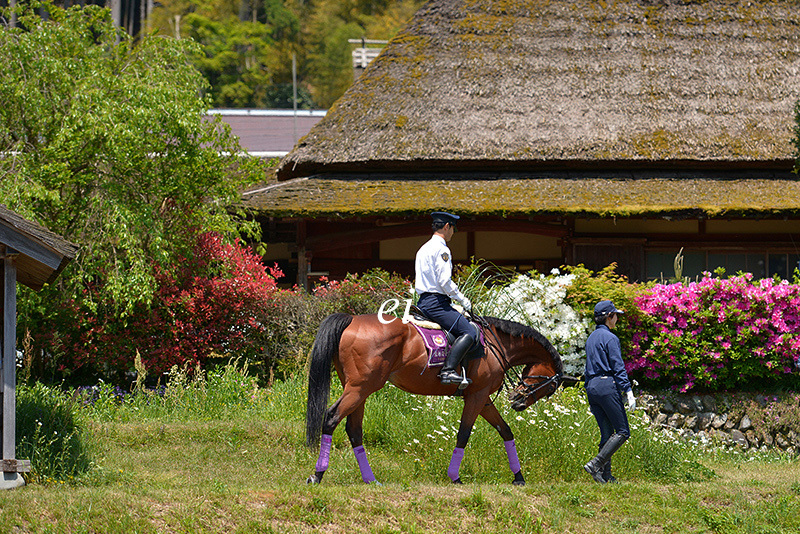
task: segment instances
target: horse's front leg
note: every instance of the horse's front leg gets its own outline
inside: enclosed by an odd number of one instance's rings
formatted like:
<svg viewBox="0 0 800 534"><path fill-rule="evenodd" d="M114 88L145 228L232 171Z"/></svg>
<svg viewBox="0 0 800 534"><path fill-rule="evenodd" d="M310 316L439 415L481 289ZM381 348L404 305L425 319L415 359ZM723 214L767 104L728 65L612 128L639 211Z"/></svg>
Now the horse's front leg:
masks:
<svg viewBox="0 0 800 534"><path fill-rule="evenodd" d="M486 404L480 414L486 421L498 431L504 443L508 458L510 468L514 476L513 485L525 485L525 481L522 474L514 439L513 433L510 428L497 409L492 402Z"/></svg>
<svg viewBox="0 0 800 534"><path fill-rule="evenodd" d="M456 441L456 446L453 452L448 470L448 476L454 484L461 484L459 473L461 462L475 422L482 409L482 406L489 398L481 395L481 399L477 399L473 397L466 397Z"/></svg>
<svg viewBox="0 0 800 534"><path fill-rule="evenodd" d="M347 418L345 428L360 470L362 476L362 480L366 483L373 483L381 485L376 479L372 471L367 458L366 452L363 446L363 420L365 407L365 403L361 403Z"/></svg>

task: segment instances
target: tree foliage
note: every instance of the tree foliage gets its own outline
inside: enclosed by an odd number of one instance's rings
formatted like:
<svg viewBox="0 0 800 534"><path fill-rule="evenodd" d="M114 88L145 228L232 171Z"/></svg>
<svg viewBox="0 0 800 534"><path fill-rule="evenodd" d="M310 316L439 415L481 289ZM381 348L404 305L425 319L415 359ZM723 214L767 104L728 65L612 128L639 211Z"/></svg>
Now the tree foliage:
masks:
<svg viewBox="0 0 800 534"><path fill-rule="evenodd" d="M114 311L114 303L104 299L102 281L87 287L97 305L94 310L87 309L85 299L70 300L58 309L52 328L55 337L45 343L50 347L60 347L61 352L52 363L56 375L66 375L72 370L81 369L83 374L99 374L106 377L118 377L131 370L137 357L148 374L159 376L175 366L193 369L197 365L204 366L211 357L242 357L249 361L270 365L267 347L274 334L269 320L275 317L280 295L275 280L283 275L277 267L265 269L258 255L237 243L225 243L217 233L207 232L196 236L197 241L184 257L179 257L175 270L155 265L156 290L151 305L137 304L125 318L118 318Z"/></svg>
<svg viewBox="0 0 800 534"><path fill-rule="evenodd" d="M201 46L194 62L210 81L212 100L217 107L265 107L287 108L293 105L293 85L292 62L294 56L298 81L298 104L300 108L329 107L353 82L350 38L390 39L422 4L422 0L320 0L303 2L296 0L219 0L212 2L189 2L185 0L163 0L150 17L148 25L162 35L178 36L195 40Z"/></svg>
<svg viewBox="0 0 800 534"><path fill-rule="evenodd" d="M18 26L0 31L0 152L0 202L81 246L78 257L61 277L58 290L47 288L40 294L22 294L20 315L34 328L38 321L47 321L58 298L83 299L93 296L83 290L101 281L103 302L112 302L116 316L123 316L137 304L150 302L156 287L154 265L169 266L195 243L196 236L186 229L213 230L231 238L250 227L228 211L243 186L263 177L264 167L258 160L241 158L238 142L223 123L210 121L205 117L210 101L200 96L208 84L189 58L198 51L195 42L148 35L135 42L114 28L108 11L94 6L61 9L48 2L18 7Z"/></svg>

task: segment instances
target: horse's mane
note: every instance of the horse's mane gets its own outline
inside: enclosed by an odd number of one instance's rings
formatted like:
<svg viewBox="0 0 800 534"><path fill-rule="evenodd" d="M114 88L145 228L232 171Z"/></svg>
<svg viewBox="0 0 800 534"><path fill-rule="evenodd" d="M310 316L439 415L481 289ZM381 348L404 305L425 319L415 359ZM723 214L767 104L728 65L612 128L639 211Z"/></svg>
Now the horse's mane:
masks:
<svg viewBox="0 0 800 534"><path fill-rule="evenodd" d="M518 337L531 338L543 346L551 356L556 366L558 372L562 372L563 368L563 363L559 353L549 340L534 328L517 322L488 316L482 316L481 319L493 326L498 330L514 337Z"/></svg>

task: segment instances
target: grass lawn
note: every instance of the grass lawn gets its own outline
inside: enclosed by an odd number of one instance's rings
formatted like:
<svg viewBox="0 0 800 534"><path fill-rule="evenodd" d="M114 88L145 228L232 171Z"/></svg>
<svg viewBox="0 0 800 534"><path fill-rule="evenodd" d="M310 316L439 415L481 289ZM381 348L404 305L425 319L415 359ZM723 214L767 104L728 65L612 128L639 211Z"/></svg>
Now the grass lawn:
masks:
<svg viewBox="0 0 800 534"><path fill-rule="evenodd" d="M363 485L352 453L346 445L334 448L330 469L321 486L307 486L304 479L312 472L317 453L300 445L300 426L257 420L192 422L101 423L94 429L102 444L101 468L81 483L32 484L20 489L0 493L1 522L4 532L215 532L314 532L337 533L362 532L439 532L443 533L554 532L596 533L649 532L787 533L800 531L800 462L772 457L742 463L714 455L704 464L718 475L705 481L665 483L636 479L615 485L597 485L581 472L581 465L570 466L579 474L575 480L544 480L528 470L526 487L512 487L510 474L477 478L461 486L451 485L445 477L446 464L440 465L440 478L416 471L408 458L376 446L369 451L373 468L383 486Z"/></svg>
<svg viewBox="0 0 800 534"><path fill-rule="evenodd" d="M364 485L343 428L336 429L329 468L321 485L309 486L304 482L313 471L318 451L304 447L304 380L282 382L267 390L258 388L241 370L229 368L198 383L176 380L161 396L139 396L120 402L110 392L75 410L91 445L93 468L75 478L51 478L40 472L28 486L0 493L0 532L85 533L422 533L735 533L800 533L800 460L771 453L745 453L719 448L702 449L651 430L631 415L632 437L614 457L614 470L621 484L597 485L581 467L596 451L597 430L580 388L569 388L519 414L510 412L501 398L494 400L514 429L527 486L515 487L498 433L481 421L475 427L460 472L465 485L452 485L446 475L462 401L414 397L390 387L369 398L365 420L365 442L374 473L382 485ZM38 399L51 399L58 393L37 389Z"/></svg>

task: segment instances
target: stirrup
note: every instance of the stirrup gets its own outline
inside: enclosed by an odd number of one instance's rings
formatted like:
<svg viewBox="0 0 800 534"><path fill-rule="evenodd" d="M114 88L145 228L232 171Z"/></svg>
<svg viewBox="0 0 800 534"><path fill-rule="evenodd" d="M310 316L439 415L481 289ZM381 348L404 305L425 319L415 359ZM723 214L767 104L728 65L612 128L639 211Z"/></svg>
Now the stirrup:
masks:
<svg viewBox="0 0 800 534"><path fill-rule="evenodd" d="M466 373L466 369L462 367L462 374L460 378L461 378L458 388L459 390L463 390L464 389L472 383L471 379L467 378Z"/></svg>
<svg viewBox="0 0 800 534"><path fill-rule="evenodd" d="M462 376L457 373L453 370L442 371L439 375L439 378L442 384L448 385L453 384L461 384L463 379Z"/></svg>

